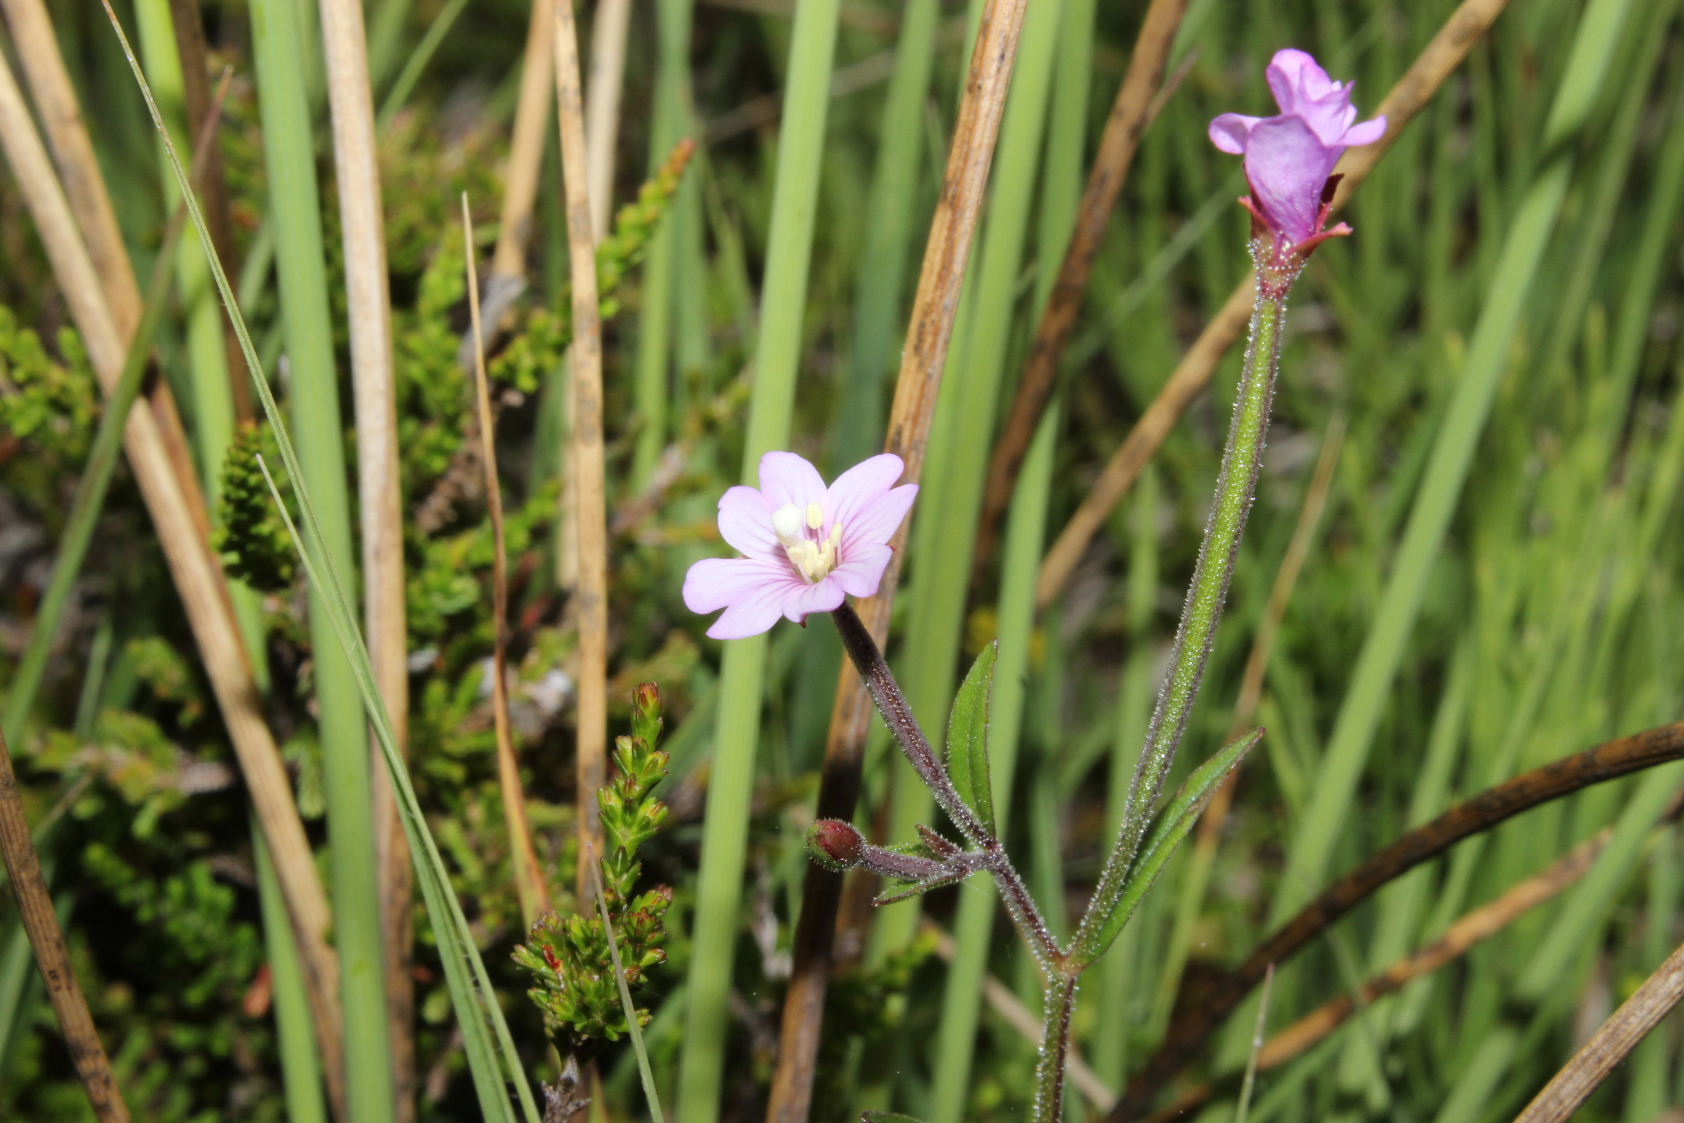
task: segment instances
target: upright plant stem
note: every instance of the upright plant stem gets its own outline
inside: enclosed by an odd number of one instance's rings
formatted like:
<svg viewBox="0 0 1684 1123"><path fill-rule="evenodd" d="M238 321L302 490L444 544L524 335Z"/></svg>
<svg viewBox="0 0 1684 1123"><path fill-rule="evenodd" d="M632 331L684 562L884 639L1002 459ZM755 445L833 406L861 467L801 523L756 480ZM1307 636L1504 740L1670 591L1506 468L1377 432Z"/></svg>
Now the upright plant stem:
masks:
<svg viewBox="0 0 1684 1123"><path fill-rule="evenodd" d="M996 793L1014 792L1027 778L1019 768L1025 737L1023 719L1029 684L1035 609L1032 590L1043 547L1060 414L1056 404L1043 415L1029 456L1022 461L998 557L979 564L999 566L997 629L999 648L993 679L988 736L989 775ZM1055 54L1058 59L1047 114L1047 140L1039 171L1038 214L1033 237L1038 268L1032 308L1042 308L1054 290L1059 262L1078 219L1094 27L1095 0L1072 0L1062 5ZM952 927L956 947L946 980L933 1058L928 1116L935 1119L965 1117L974 1083L983 988L993 950L998 909L996 895L979 885L961 895ZM1062 881L1057 833L1032 828L1021 836L1029 846L1018 854L1053 874L1035 886L1055 924ZM1028 981L1025 996L1046 989L1038 965L1022 964L1020 973ZM1014 799L997 801L997 832L1004 838ZM971 552L973 572L987 547L980 545ZM1038 672L1057 682L1058 673L1047 667ZM1042 736L1056 741L1056 734L1042 729Z"/></svg>
<svg viewBox="0 0 1684 1123"><path fill-rule="evenodd" d="M1091 901L1077 933L1074 953L1079 962L1090 962L1105 949L1095 945L1098 932L1123 892L1128 874L1180 742L1206 668L1256 484L1267 427L1281 343L1280 331L1285 313L1285 296L1265 296L1260 288L1251 321L1250 337L1214 502L1172 650L1169 671L1161 689L1127 801L1117 842L1108 856Z"/></svg>
<svg viewBox="0 0 1684 1123"><path fill-rule="evenodd" d="M1041 312L1026 367L989 464L987 488L978 533L978 557L988 557L1022 463L1052 390L1113 210L1131 168L1133 158L1150 122L1152 110L1188 0L1152 0L1144 17L1124 78L1108 115L1080 206L1077 226L1062 259L1052 296Z"/></svg>
<svg viewBox="0 0 1684 1123"><path fill-rule="evenodd" d="M88 253L94 263L97 279L119 333L126 336L133 330L140 316L140 295L136 279L70 78L43 0L0 0L21 64L42 120L44 133Z"/></svg>
<svg viewBox="0 0 1684 1123"><path fill-rule="evenodd" d="M186 387L199 471L212 509L217 499L220 466L233 433L234 407L222 318L196 231L187 230L177 246L177 281L186 319L185 332L189 379ZM185 79L174 32L172 15L167 0L145 0L135 6L140 41L145 64L177 147L190 152L185 111ZM180 196L167 167L162 169L163 193L168 207ZM235 608L243 623L257 619L247 596L248 604Z"/></svg>
<svg viewBox="0 0 1684 1123"><path fill-rule="evenodd" d="M721 675L715 758L704 827L684 1050L673 1117L697 1123L718 1119L734 940L740 921L741 884L761 706L764 699L765 637L734 641L725 650ZM759 329L754 362L754 389L745 441L743 474L750 477L763 453L787 444L793 409L818 191L839 0L809 0L797 8L792 30L788 87L781 131Z"/></svg>
<svg viewBox="0 0 1684 1123"><path fill-rule="evenodd" d="M931 431L928 458L910 552L917 557L905 643L906 687L914 708L937 733L955 686L955 652L960 646L976 525L989 440L994 421L1023 259L1055 65L1061 5L1031 4L1025 17L1012 85L999 135L999 158L972 278L965 288L949 366L953 375L945 382ZM894 784L888 838L905 839L929 813L929 796L915 784ZM873 952L883 955L905 947L915 933L919 909L910 907L883 912L873 934Z"/></svg>
<svg viewBox="0 0 1684 1123"><path fill-rule="evenodd" d="M1036 1123L1060 1123L1063 1115L1064 1065L1069 1049L1070 1026L1078 980L1073 976L1062 976L1049 982L1045 993L1043 1017L1043 1036L1037 1068L1034 1116Z"/></svg>
<svg viewBox="0 0 1684 1123"><path fill-rule="evenodd" d="M277 265L282 319L292 378L290 400L305 489L315 505L333 567L350 579L355 573L341 414L339 403L308 99L300 78L305 66L299 7L288 0L252 0L253 36L267 170L278 245ZM340 964L348 1114L353 1118L375 1123L395 1117L371 766L363 708L349 662L331 626L322 590L312 586L310 598L311 641L320 718L337 947Z"/></svg>
<svg viewBox="0 0 1684 1123"><path fill-rule="evenodd" d="M320 0L344 261L356 436L358 519L364 586L364 629L377 680L401 754L407 752L409 699L407 616L394 361L384 221L362 5L354 0ZM372 767L377 748L371 735L367 738L381 934L386 954L384 975L395 1114L402 1118L414 1117L415 1062L411 968L413 892L412 868L391 782L384 769Z"/></svg>
<svg viewBox="0 0 1684 1123"><path fill-rule="evenodd" d="M305 997L305 983L297 949L286 919L284 903L268 846L260 830L252 830L254 864L258 878L262 925L274 989L274 1013L277 1050L280 1058L283 1095L288 1123L327 1123L329 1115L322 1091L322 1071Z"/></svg>

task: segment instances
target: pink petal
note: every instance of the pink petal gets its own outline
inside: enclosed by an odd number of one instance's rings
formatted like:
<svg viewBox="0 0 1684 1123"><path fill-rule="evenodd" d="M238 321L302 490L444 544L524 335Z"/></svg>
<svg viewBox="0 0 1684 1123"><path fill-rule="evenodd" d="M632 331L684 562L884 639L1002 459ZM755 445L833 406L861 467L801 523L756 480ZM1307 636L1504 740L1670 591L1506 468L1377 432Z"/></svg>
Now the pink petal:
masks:
<svg viewBox="0 0 1684 1123"><path fill-rule="evenodd" d="M735 486L728 489L718 503L718 524L724 540L737 551L750 557L773 558L782 557L781 548L771 524L771 513L773 509L759 490L745 486Z"/></svg>
<svg viewBox="0 0 1684 1123"><path fill-rule="evenodd" d="M844 526L840 553L844 562L851 561L866 547L886 544L903 521L918 492L918 484L908 484L897 487L867 503Z"/></svg>
<svg viewBox="0 0 1684 1123"><path fill-rule="evenodd" d="M780 590L792 583L800 583L802 579L786 565L762 559L743 558L739 559L703 559L690 567L683 586L683 600L692 613L706 614L753 597L765 589Z"/></svg>
<svg viewBox="0 0 1684 1123"><path fill-rule="evenodd" d="M892 557L893 550L886 545L864 545L849 553L846 561L830 574L829 580L836 582L848 595L860 598L872 596L877 592L884 572Z"/></svg>
<svg viewBox="0 0 1684 1123"><path fill-rule="evenodd" d="M786 505L793 505L802 510L810 503L823 503L826 497L826 489L822 478L812 464L794 453L779 451L767 452L762 458L759 467L760 488L768 504L768 511L774 511Z"/></svg>
<svg viewBox="0 0 1684 1123"><path fill-rule="evenodd" d="M782 607L785 597L785 590L769 587L759 587L751 596L730 605L706 632L709 637L717 639L743 639L766 632L782 617Z"/></svg>
<svg viewBox="0 0 1684 1123"><path fill-rule="evenodd" d="M1304 121L1294 116L1263 120L1253 129L1244 164L1257 204L1276 231L1295 243L1315 235L1322 188L1343 149L1324 146Z"/></svg>
<svg viewBox="0 0 1684 1123"><path fill-rule="evenodd" d="M904 471L904 463L899 456L892 454L880 454L864 461L843 473L828 489L824 509L831 522L848 526L868 504L889 492Z"/></svg>
<svg viewBox="0 0 1684 1123"><path fill-rule="evenodd" d="M1346 131L1340 142L1347 146L1360 146L1375 143L1384 136L1387 125L1387 118L1383 114L1369 121L1353 126Z"/></svg>
<svg viewBox="0 0 1684 1123"><path fill-rule="evenodd" d="M1268 83L1283 114L1299 113L1303 108L1300 98L1318 99L1337 86L1313 57L1304 51L1288 48L1276 52L1266 71Z"/></svg>
<svg viewBox="0 0 1684 1123"><path fill-rule="evenodd" d="M786 591L783 595L781 609L785 618L797 623L802 623L809 613L833 611L844 602L844 589L831 576L817 583Z"/></svg>
<svg viewBox="0 0 1684 1123"><path fill-rule="evenodd" d="M1219 115L1210 123L1208 134L1213 145L1223 152L1235 155L1241 155L1245 152L1251 130L1261 118L1234 113Z"/></svg>

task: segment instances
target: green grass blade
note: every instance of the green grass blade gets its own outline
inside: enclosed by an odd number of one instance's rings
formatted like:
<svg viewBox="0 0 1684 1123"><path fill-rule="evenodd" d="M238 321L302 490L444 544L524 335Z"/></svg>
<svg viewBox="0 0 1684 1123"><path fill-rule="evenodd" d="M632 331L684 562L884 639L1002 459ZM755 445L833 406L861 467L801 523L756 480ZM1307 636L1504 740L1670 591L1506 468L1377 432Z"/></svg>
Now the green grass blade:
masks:
<svg viewBox="0 0 1684 1123"><path fill-rule="evenodd" d="M919 130L908 125L918 118L929 91L936 50L938 6L935 0L910 0L905 5L897 35L895 60L878 131L880 145L869 194L865 239L855 284L848 370L841 397L837 448L839 463L854 464L882 446L887 381L897 362L896 338L902 327L902 303L909 262L915 260L913 217L920 198L918 173L922 138Z"/></svg>
<svg viewBox="0 0 1684 1123"><path fill-rule="evenodd" d="M715 758L704 825L684 1049L680 1065L675 1117L694 1123L710 1123L719 1116L735 935L739 926L744 857L766 663L766 636L728 643L723 657ZM760 326L754 362L755 384L745 440L743 476L753 478L761 454L784 446L788 439L794 402L833 55L840 0L810 0L798 7L792 31L789 84L784 107Z"/></svg>
<svg viewBox="0 0 1684 1123"><path fill-rule="evenodd" d="M298 78L304 69L305 42L296 6L286 0L252 0L252 27L266 166L277 239L277 264L281 313L291 371L290 409L302 463L287 468L315 506L323 531L327 559L354 591L356 570L336 364L333 343L308 94ZM353 1117L373 1123L394 1119L396 1112L385 989L384 944L380 920L371 762L363 709L347 657L328 622L321 584L312 582L310 629L324 771L335 939L340 964L348 1109Z"/></svg>

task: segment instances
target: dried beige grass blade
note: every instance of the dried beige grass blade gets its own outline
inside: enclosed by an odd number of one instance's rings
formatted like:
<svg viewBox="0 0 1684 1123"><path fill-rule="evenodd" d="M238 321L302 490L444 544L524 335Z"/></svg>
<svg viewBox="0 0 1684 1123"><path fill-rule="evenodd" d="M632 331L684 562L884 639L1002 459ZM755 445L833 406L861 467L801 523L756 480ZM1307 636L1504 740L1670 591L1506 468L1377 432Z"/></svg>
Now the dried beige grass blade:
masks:
<svg viewBox="0 0 1684 1123"><path fill-rule="evenodd" d="M593 19L588 84L585 102L588 194L595 237L599 242L608 232L613 186L615 146L626 54L630 6L629 0L599 0Z"/></svg>
<svg viewBox="0 0 1684 1123"><path fill-rule="evenodd" d="M533 0L516 110L496 247L492 268L494 282L520 282L525 276L525 252L538 185L551 96L553 0Z"/></svg>
<svg viewBox="0 0 1684 1123"><path fill-rule="evenodd" d="M506 553L503 511L495 448L495 428L484 359L484 344L471 218L465 193L461 201L471 332L474 348L475 392L482 465L485 473L486 493L493 534L493 610L495 642L492 666L492 699L499 782L517 892L524 921L529 925L551 907L526 812L526 802L511 731L507 685L508 610Z"/></svg>
<svg viewBox="0 0 1684 1123"><path fill-rule="evenodd" d="M595 794L606 782L607 738L606 670L608 653L606 501L602 411L601 339L596 278L596 249L585 173L587 158L575 23L571 0L560 0L554 6L554 67L567 216L574 337L571 347L572 416L568 442L576 532L577 582L573 592L573 614L579 634L576 786L580 854L600 853L603 847ZM589 871L581 860L577 882L579 898L589 898Z"/></svg>
<svg viewBox="0 0 1684 1123"><path fill-rule="evenodd" d="M1516 1123L1565 1123L1606 1078L1668 1013L1677 1008L1684 995L1684 945L1677 949L1600 1028L1516 1118Z"/></svg>
<svg viewBox="0 0 1684 1123"><path fill-rule="evenodd" d="M0 0L18 48L17 54L44 125L46 139L81 240L95 266L95 275L120 340L130 339L140 319L141 300L138 285L91 142L49 18L41 0ZM208 511L192 452L170 389L163 380L157 380L145 391L173 473L188 504L188 511L204 536L210 535Z"/></svg>

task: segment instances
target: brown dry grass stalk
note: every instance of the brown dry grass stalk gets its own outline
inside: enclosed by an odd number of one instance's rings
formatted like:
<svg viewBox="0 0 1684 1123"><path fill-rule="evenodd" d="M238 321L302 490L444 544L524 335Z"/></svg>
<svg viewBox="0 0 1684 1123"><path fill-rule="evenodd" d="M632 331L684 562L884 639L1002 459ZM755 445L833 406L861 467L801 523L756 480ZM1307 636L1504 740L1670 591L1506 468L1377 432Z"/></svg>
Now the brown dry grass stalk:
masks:
<svg viewBox="0 0 1684 1123"><path fill-rule="evenodd" d="M1538 805L1606 781L1684 757L1684 721L1657 727L1605 743L1522 774L1477 795L1403 836L1333 883L1265 941L1197 1003L1178 1008L1157 1051L1139 1069L1107 1117L1115 1123L1142 1118L1153 1094L1198 1054L1205 1043L1271 967L1285 962L1383 885L1467 839Z"/></svg>
<svg viewBox="0 0 1684 1123"><path fill-rule="evenodd" d="M0 0L17 49L17 56L42 121L43 131L63 186L118 332L127 337L138 323L141 304L137 282L70 78L65 68L52 24L42 0Z"/></svg>
<svg viewBox="0 0 1684 1123"><path fill-rule="evenodd" d="M956 313L1015 60L1027 0L990 0L981 17L942 186L928 239L902 357L885 448L905 459L907 480L919 479ZM801 914L794 938L794 966L782 1018L779 1055L767 1112L773 1122L804 1120L809 1112L842 877L811 863L805 879ZM861 680L846 663L839 678L822 769L816 817L850 819L857 803L863 753L871 718L871 704ZM910 521L906 520L891 543L895 551L876 596L859 603L858 612L879 648L883 647Z"/></svg>
<svg viewBox="0 0 1684 1123"><path fill-rule="evenodd" d="M1190 404L1208 384L1218 363L1243 332L1253 303L1253 276L1248 273L1184 356L1161 390L1113 455L1044 558L1037 582L1036 603L1043 610L1059 595L1093 537L1136 480ZM1389 124L1383 139L1373 145L1348 150L1335 171L1343 176L1333 202L1333 213L1338 213L1400 135L1503 10L1509 0L1464 0L1374 111L1387 116Z"/></svg>
<svg viewBox="0 0 1684 1123"><path fill-rule="evenodd" d="M601 239L608 233L615 161L615 153L622 84L625 66L630 5L629 0L599 0L593 17L588 82L586 101L587 182L595 239Z"/></svg>
<svg viewBox="0 0 1684 1123"><path fill-rule="evenodd" d="M365 634L375 683L389 717L399 755L407 750L409 698L407 616L391 314L379 169L362 8L358 0L320 0L320 10L343 246L354 407ZM384 976L398 1116L405 1119L415 1114L414 996L411 963L414 888L410 856L391 779L370 731L373 818L384 952Z"/></svg>
<svg viewBox="0 0 1684 1123"><path fill-rule="evenodd" d="M19 915L32 948L66 1046L98 1120L102 1123L128 1123L130 1116L72 966L48 886L40 867L4 736L0 732L0 848L19 909Z"/></svg>
<svg viewBox="0 0 1684 1123"><path fill-rule="evenodd" d="M508 584L503 510L495 449L494 425L484 359L484 344L471 219L466 194L462 198L463 232L472 338L474 342L476 407L479 421L480 457L484 470L487 501L493 535L493 598L494 648L492 667L492 699L500 791L510 846L514 878L523 918L528 925L551 906L542 876L526 812L526 803L511 731L507 691L508 605Z"/></svg>
<svg viewBox="0 0 1684 1123"><path fill-rule="evenodd" d="M1258 1071L1272 1070L1305 1053L1350 1019L1362 1007L1401 989L1411 981L1445 966L1507 927L1526 912L1554 898L1582 878L1611 839L1613 831L1606 828L1539 873L1515 885L1494 900L1461 916L1437 939L1414 954L1402 958L1363 983L1354 994L1343 994L1310 1012L1270 1038L1256 1054ZM1198 1110L1220 1091L1219 1085L1206 1083L1190 1089L1150 1118L1166 1122Z"/></svg>
<svg viewBox="0 0 1684 1123"><path fill-rule="evenodd" d="M191 464L170 455L168 423L161 422L156 401L132 410L125 429L125 445L138 488L150 514L266 838L271 847L307 977L312 1013L332 1092L344 1088L339 1053L338 970L325 938L329 925L328 904L275 742L264 720L247 653L236 628L224 578L208 547L206 514ZM105 297L100 270L87 249L7 62L0 56L0 142L41 237L56 278L105 393L110 394L118 383L132 332L120 329Z"/></svg>
<svg viewBox="0 0 1684 1123"><path fill-rule="evenodd" d="M602 423L601 341L592 218L585 175L587 163L576 32L571 0L562 0L554 5L554 67L567 216L574 337L571 347L572 414L569 441L571 477L575 481L573 514L576 528L577 583L573 593L573 614L579 634L576 788L580 858L577 884L580 900L588 899L590 883L585 855L603 851L595 794L606 782L607 739L606 670L608 654L605 466Z"/></svg>
<svg viewBox="0 0 1684 1123"><path fill-rule="evenodd" d="M1001 519L1013 493L1020 467L1055 386L1064 351L1082 305L1082 299L1112 213L1141 140L1157 111L1170 51L1187 6L1187 0L1151 0L1126 71L1108 115L1090 174L1078 207L1077 219L1066 254L1031 343L1027 365L991 459L978 534L977 559L991 557Z"/></svg>
<svg viewBox="0 0 1684 1123"><path fill-rule="evenodd" d="M1516 1118L1516 1123L1565 1123L1636 1046L1684 997L1684 946L1679 947L1598 1030Z"/></svg>
<svg viewBox="0 0 1684 1123"><path fill-rule="evenodd" d="M533 0L516 109L497 241L492 268L492 277L517 281L525 276L525 249L540 175L551 93L553 17L553 0Z"/></svg>

